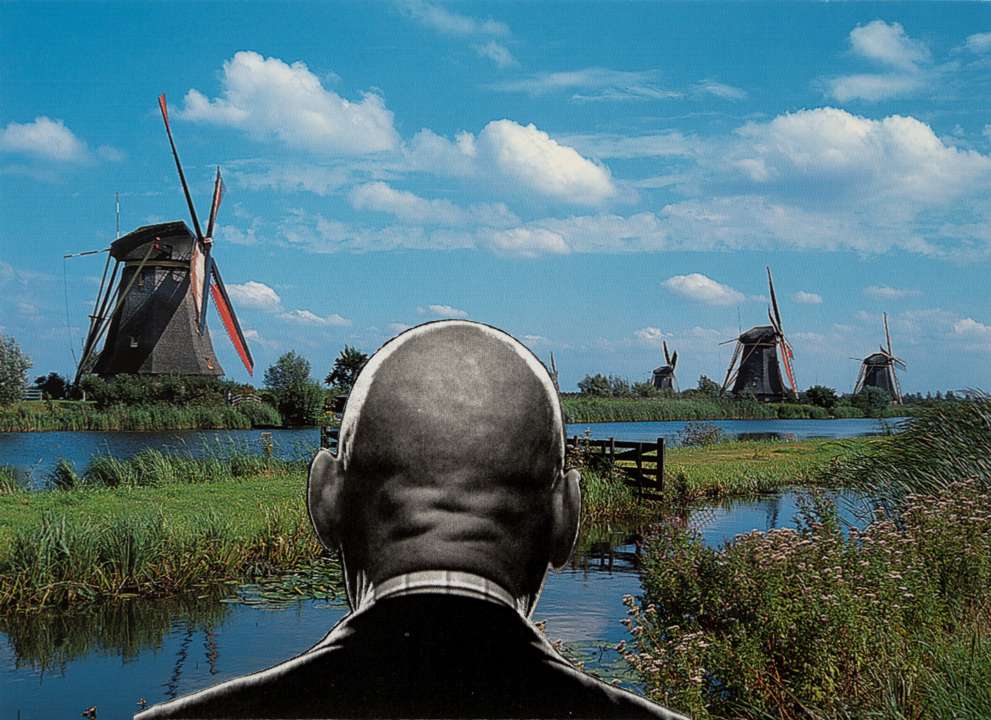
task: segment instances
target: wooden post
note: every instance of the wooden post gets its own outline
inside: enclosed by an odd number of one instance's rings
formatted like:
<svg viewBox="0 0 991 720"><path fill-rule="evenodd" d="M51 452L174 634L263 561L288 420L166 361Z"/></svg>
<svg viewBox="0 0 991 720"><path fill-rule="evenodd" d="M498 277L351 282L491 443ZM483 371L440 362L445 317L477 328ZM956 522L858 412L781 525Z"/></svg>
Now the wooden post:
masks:
<svg viewBox="0 0 991 720"><path fill-rule="evenodd" d="M610 463L615 464L615 438L609 437L609 443Z"/></svg>
<svg viewBox="0 0 991 720"><path fill-rule="evenodd" d="M643 492L643 443L639 442L638 441L636 451L637 482L638 484L638 493L642 498Z"/></svg>
<svg viewBox="0 0 991 720"><path fill-rule="evenodd" d="M656 485L658 490L663 492L664 486L665 444L663 437L657 437L657 464Z"/></svg>

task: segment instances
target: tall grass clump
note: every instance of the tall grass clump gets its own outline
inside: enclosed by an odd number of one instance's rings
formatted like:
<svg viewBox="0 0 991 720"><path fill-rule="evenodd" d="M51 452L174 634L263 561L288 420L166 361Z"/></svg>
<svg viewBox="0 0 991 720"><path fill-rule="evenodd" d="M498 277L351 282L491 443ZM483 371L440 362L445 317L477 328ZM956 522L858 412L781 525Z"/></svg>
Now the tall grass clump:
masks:
<svg viewBox="0 0 991 720"><path fill-rule="evenodd" d="M643 560L643 597L626 599L633 642L622 649L652 698L697 718L860 718L983 717L991 706L986 673L991 660L991 495L982 483L969 479L945 484L931 494L905 496L897 524L883 516L862 530L843 531L834 507L826 501L807 509L798 528L743 535L719 549L707 548L698 536L675 526L659 527L649 536Z"/></svg>
<svg viewBox="0 0 991 720"><path fill-rule="evenodd" d="M18 481L15 469L14 467L0 465L0 495L10 495L20 491L22 489Z"/></svg>
<svg viewBox="0 0 991 720"><path fill-rule="evenodd" d="M79 607L88 603L138 596L161 597L277 574L319 559L323 554L300 502L265 509L263 521L250 529L219 512L211 512L195 523L178 523L163 515L117 516L104 520L48 512L39 524L16 529L6 552L0 555L0 611Z"/></svg>
<svg viewBox="0 0 991 720"><path fill-rule="evenodd" d="M889 502L896 502L909 493L937 492L963 478L973 478L985 488L991 488L991 397L984 395L975 400L937 404L920 408L916 415L902 422L894 433L871 445L863 452L846 457L824 471L834 483L861 489Z"/></svg>
<svg viewBox="0 0 991 720"><path fill-rule="evenodd" d="M219 455L196 457L165 453L150 447L129 458L119 458L109 455L99 455L92 458L81 478L74 484L61 485L55 478L66 463L71 471L71 465L62 459L53 474L54 485L63 489L69 489L81 485L110 488L222 482L245 477L274 474L304 467L301 461L293 461L242 452L235 452L227 456Z"/></svg>

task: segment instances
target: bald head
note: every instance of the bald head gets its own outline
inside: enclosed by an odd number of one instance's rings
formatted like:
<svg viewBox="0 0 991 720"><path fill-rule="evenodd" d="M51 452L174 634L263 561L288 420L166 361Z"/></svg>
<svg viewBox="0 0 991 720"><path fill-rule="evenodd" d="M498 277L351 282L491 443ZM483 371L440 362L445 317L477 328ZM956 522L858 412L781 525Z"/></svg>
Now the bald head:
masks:
<svg viewBox="0 0 991 720"><path fill-rule="evenodd" d="M444 321L418 326L387 343L369 360L352 389L342 424L337 459L322 452L311 469L309 501L315 528L327 546L340 546L350 575L363 572L372 584L405 572L441 569L475 572L498 582L520 597L537 592L549 562L564 563L576 534L579 503L577 474L563 472L564 440L560 405L549 374L531 352L507 334L484 325L462 321Z"/></svg>

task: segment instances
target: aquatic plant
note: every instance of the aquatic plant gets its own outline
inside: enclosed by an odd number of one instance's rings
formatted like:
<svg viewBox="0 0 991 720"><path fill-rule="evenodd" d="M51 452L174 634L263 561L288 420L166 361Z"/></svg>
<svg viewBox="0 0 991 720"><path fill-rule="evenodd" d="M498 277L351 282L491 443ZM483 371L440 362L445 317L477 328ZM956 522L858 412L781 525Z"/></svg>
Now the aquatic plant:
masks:
<svg viewBox="0 0 991 720"><path fill-rule="evenodd" d="M686 424L684 428L678 434L680 445L687 447L706 446L720 442L723 438L723 432L719 427L710 423L693 421Z"/></svg>
<svg viewBox="0 0 991 720"><path fill-rule="evenodd" d="M78 607L92 602L133 597L161 597L283 573L318 559L323 554L300 502L264 508L260 522L248 527L230 513L210 510L194 523L176 522L162 514L113 515L106 519L46 512L39 524L16 529L11 538L8 551L0 556L0 610Z"/></svg>
<svg viewBox="0 0 991 720"><path fill-rule="evenodd" d="M37 431L139 431L193 429L246 429L256 426L281 426L282 419L277 410L266 404L258 402L248 402L235 406L223 404L192 404L179 406L166 404L115 405L100 409L92 403L75 401L45 402L24 402L8 407L0 408L0 432Z"/></svg>
<svg viewBox="0 0 991 720"><path fill-rule="evenodd" d="M991 397L980 396L972 401L946 402L921 407L915 416L903 421L893 433L822 470L823 475L834 483L861 489L890 504L896 503L908 493L937 492L962 478L974 478L986 488L991 488Z"/></svg>
<svg viewBox="0 0 991 720"><path fill-rule="evenodd" d="M643 561L644 596L626 599L633 642L622 649L654 699L701 719L713 717L980 717L991 708L991 698L978 673L991 668L991 644L984 640L991 626L991 495L978 480L966 480L944 485L931 495L906 495L899 526L883 516L863 530L844 533L830 504L817 503L797 529L745 534L720 549L707 548L698 536L673 525L657 527L648 538Z"/></svg>

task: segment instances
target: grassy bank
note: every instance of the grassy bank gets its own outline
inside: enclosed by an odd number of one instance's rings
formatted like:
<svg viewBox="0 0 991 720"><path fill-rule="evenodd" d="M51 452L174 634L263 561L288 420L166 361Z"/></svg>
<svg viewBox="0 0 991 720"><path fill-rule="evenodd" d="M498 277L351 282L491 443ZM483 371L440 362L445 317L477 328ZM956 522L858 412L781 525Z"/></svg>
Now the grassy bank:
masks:
<svg viewBox="0 0 991 720"><path fill-rule="evenodd" d="M97 458L83 471L56 470L62 490L32 492L14 491L0 497L0 610L54 607L131 596L165 596L227 582L244 582L306 565L321 557L304 508L305 464L253 457L191 459L147 451L129 460ZM795 483L848 447L844 444L813 441L805 443L729 443L705 449L677 449L670 452L669 469L682 479L672 487L689 497L750 492ZM607 473L585 472L585 521L656 517L662 506L637 502L634 493Z"/></svg>
<svg viewBox="0 0 991 720"><path fill-rule="evenodd" d="M179 405L163 404L131 405L116 405L101 409L91 403L79 401L34 401L19 403L9 407L0 407L0 432L37 431L140 431L206 429L248 429L254 427L282 426L282 418L275 409L264 403L243 403L237 406L222 404L197 404Z"/></svg>
<svg viewBox="0 0 991 720"><path fill-rule="evenodd" d="M686 398L626 398L562 396L562 404L567 422L574 423L733 419L819 419L864 417L864 413L857 408L847 405L839 405L830 410L812 404L784 403L761 403L743 400ZM890 408L884 415L890 417L908 412L905 407Z"/></svg>

